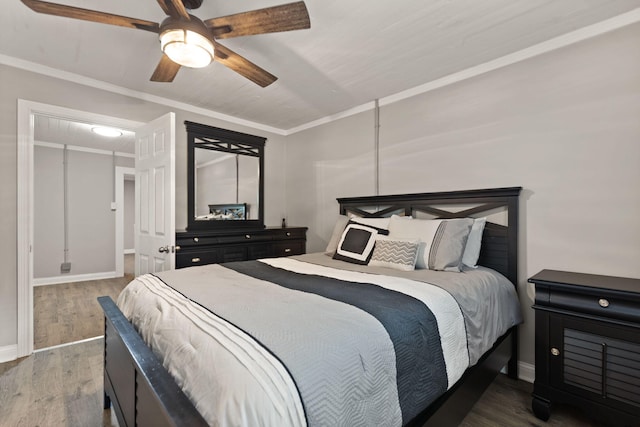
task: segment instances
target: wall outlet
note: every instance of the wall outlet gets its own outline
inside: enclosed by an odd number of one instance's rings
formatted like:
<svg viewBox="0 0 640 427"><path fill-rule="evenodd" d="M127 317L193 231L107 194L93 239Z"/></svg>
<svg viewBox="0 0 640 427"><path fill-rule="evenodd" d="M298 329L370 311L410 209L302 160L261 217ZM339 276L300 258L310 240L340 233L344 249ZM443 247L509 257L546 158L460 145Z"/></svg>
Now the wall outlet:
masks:
<svg viewBox="0 0 640 427"><path fill-rule="evenodd" d="M112 211L116 211L117 209L117 202L111 202L111 209Z"/></svg>
<svg viewBox="0 0 640 427"><path fill-rule="evenodd" d="M70 262L66 262L61 264L61 273L69 273L71 269L71 264Z"/></svg>

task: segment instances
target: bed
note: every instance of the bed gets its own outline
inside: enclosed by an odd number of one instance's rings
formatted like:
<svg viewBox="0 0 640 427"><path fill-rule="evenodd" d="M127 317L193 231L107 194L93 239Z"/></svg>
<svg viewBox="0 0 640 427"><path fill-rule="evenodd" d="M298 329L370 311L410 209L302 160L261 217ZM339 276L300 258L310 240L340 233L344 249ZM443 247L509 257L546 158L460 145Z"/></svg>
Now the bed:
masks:
<svg viewBox="0 0 640 427"><path fill-rule="evenodd" d="M338 199L341 214L364 218L424 216L446 219L486 216L477 268L458 273L425 270L399 271L344 262L322 254L205 266L141 277L132 282L116 304L108 298L99 298L105 313L105 409L112 404L121 425L203 425L219 423L229 425L356 425L457 425L505 364L511 377L517 377L517 315L512 311L499 328L484 326L495 321L472 317L472 311L492 311L495 304L469 291L462 277L479 277L480 282L502 278L513 295L517 281L518 188L495 189ZM160 322L186 311L193 312L196 327L170 326ZM212 344L204 344L190 332L204 330L204 324L216 330ZM462 335L462 341L444 339L444 335ZM204 352L210 359L200 363L195 357ZM434 356L422 350L437 346ZM225 409L238 406L237 413ZM409 323L398 323L401 316ZM435 329L435 334L420 332ZM424 327L430 321L435 327Z"/></svg>

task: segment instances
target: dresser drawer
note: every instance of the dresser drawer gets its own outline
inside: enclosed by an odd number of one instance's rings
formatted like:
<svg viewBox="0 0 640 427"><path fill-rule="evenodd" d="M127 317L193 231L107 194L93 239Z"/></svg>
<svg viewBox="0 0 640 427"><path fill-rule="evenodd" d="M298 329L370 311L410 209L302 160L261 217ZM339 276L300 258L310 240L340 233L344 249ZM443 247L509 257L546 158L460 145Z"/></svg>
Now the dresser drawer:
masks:
<svg viewBox="0 0 640 427"><path fill-rule="evenodd" d="M549 295L549 304L556 308L565 309L581 313L635 322L640 322L640 302L625 300L620 297L608 295L605 291L599 291L595 288L592 294L585 294L555 290L551 291Z"/></svg>
<svg viewBox="0 0 640 427"><path fill-rule="evenodd" d="M246 246L229 246L221 248L222 254L222 260L219 262L228 262L243 261L247 260L247 252L248 250Z"/></svg>
<svg viewBox="0 0 640 427"><path fill-rule="evenodd" d="M221 251L218 248L204 251L181 251L176 254L176 268L181 268L193 266L204 265L214 263L218 263L222 261Z"/></svg>
<svg viewBox="0 0 640 427"><path fill-rule="evenodd" d="M306 249L306 241L287 241L285 242L278 242L273 244L273 256L279 257L304 254Z"/></svg>
<svg viewBox="0 0 640 427"><path fill-rule="evenodd" d="M306 229L283 229L281 230L275 230L273 233L273 240L287 240L306 239Z"/></svg>
<svg viewBox="0 0 640 427"><path fill-rule="evenodd" d="M191 236L189 237L184 237L176 238L176 244L182 248L186 248L204 246L218 243L217 237L207 236Z"/></svg>

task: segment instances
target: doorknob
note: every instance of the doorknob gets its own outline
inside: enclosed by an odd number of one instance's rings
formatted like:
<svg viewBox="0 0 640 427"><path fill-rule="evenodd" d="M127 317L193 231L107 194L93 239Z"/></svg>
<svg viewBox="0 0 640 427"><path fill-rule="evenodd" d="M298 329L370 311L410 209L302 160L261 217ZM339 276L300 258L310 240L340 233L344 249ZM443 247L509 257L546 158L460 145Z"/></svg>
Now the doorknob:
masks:
<svg viewBox="0 0 640 427"><path fill-rule="evenodd" d="M169 252L169 248L168 246L165 246L161 247L157 250L161 253L167 253Z"/></svg>

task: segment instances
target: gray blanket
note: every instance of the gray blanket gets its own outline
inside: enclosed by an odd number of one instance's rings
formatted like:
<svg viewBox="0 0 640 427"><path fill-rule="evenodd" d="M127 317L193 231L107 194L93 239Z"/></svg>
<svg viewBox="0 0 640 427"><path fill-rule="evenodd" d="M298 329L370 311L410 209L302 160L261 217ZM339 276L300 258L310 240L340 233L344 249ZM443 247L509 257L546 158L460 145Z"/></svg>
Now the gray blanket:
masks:
<svg viewBox="0 0 640 427"><path fill-rule="evenodd" d="M191 269L161 273L159 277L175 290L246 332L278 358L290 373L298 389L309 425L399 425L407 422L447 389L447 381L437 324L429 308L409 295L376 286L290 272L257 262L227 264L223 267L238 272L237 279L221 282L213 275L192 274L203 270ZM436 284L451 294L460 306L466 330L471 364L511 326L520 322L519 309L512 285L500 276L496 285L496 273L483 269L465 273L416 274L403 273L392 270L353 266L321 255L312 254L297 258L306 262L349 270L388 274ZM484 288L497 288L501 291L482 294ZM495 306L505 304L504 309L496 310Z"/></svg>

